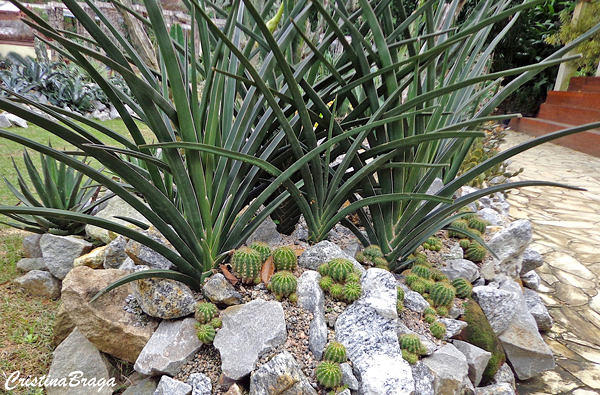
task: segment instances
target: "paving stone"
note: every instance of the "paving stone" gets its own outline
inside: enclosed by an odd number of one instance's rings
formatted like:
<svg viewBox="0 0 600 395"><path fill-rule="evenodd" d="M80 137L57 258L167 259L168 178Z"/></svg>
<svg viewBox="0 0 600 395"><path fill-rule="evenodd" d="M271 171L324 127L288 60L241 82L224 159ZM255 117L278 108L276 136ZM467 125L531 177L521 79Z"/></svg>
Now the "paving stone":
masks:
<svg viewBox="0 0 600 395"><path fill-rule="evenodd" d="M502 383L504 384L494 384L484 387L476 388L475 393L477 395L515 395L515 390L508 384Z"/></svg>
<svg viewBox="0 0 600 395"><path fill-rule="evenodd" d="M561 252L553 252L545 255L544 259L547 264L555 268L574 275L586 280L592 281L596 281L597 277L587 268L582 264L575 258L567 253Z"/></svg>
<svg viewBox="0 0 600 395"><path fill-rule="evenodd" d="M581 289L565 283L560 282L555 285L556 291L555 296L564 302L571 306L580 306L588 304L589 298Z"/></svg>
<svg viewBox="0 0 600 395"><path fill-rule="evenodd" d="M589 307L597 313L599 313L600 315L600 294L598 294L590 300Z"/></svg>

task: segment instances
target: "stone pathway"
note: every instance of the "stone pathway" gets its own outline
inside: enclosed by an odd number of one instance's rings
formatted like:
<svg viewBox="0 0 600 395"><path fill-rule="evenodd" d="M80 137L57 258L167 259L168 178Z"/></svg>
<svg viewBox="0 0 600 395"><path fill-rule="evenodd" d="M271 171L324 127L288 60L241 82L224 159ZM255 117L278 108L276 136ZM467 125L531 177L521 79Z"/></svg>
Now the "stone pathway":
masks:
<svg viewBox="0 0 600 395"><path fill-rule="evenodd" d="M519 394L564 394L583 395L600 394L600 295L598 291L600 274L600 159L549 143L547 143L514 157L510 169L515 170L522 167L526 170L516 178L520 180L543 180L563 183L586 188L588 191L576 191L551 187L530 187L512 191L508 199L512 206L510 212L512 219L526 218L532 222L534 234L531 247L544 255L544 265L536 270L542 279L539 293L554 319L555 323L551 330L545 334L545 339L555 354L557 366L554 370L546 372L540 377L520 384L518 390ZM509 130L505 147L510 147L529 140L529 136Z"/></svg>

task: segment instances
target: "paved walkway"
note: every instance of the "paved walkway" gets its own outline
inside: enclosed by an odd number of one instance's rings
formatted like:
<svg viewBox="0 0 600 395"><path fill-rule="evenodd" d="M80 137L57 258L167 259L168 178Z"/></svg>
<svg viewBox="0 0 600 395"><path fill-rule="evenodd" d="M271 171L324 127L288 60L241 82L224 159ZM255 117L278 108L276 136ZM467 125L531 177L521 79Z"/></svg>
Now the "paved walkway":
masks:
<svg viewBox="0 0 600 395"><path fill-rule="evenodd" d="M522 167L526 170L516 178L520 180L542 180L558 182L586 188L587 192L548 187L531 187L511 192L508 200L512 205L510 214L513 219L525 218L531 220L534 233L532 247L544 256L544 265L536 270L542 279L542 284L538 292L548 307L556 325L544 337L555 353L557 366L553 371L546 372L540 377L520 384L518 394L566 394L583 395L600 394L600 296L599 292L600 266L600 159L549 143L547 143L514 157L510 169L515 170ZM530 140L529 136L509 131L505 146L509 147Z"/></svg>

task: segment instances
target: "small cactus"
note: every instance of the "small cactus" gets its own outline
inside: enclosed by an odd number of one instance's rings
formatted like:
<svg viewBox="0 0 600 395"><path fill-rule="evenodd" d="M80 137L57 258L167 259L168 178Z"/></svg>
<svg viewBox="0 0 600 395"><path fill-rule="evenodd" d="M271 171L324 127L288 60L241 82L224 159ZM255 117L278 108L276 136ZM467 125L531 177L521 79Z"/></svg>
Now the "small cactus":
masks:
<svg viewBox="0 0 600 395"><path fill-rule="evenodd" d="M361 276L361 274L354 272L348 275L346 279L346 283L355 283L360 284Z"/></svg>
<svg viewBox="0 0 600 395"><path fill-rule="evenodd" d="M472 292L473 287L471 283L467 280L463 278L456 278L456 279L452 281L452 285L455 287L456 291L456 296L460 298L466 298L470 296Z"/></svg>
<svg viewBox="0 0 600 395"><path fill-rule="evenodd" d="M407 361L409 364L414 365L418 362L418 355L417 355L406 350L402 350L402 355L403 359Z"/></svg>
<svg viewBox="0 0 600 395"><path fill-rule="evenodd" d="M418 293L422 295L427 292L428 285L427 285L423 279L419 278L419 279L413 282L410 286L411 290Z"/></svg>
<svg viewBox="0 0 600 395"><path fill-rule="evenodd" d="M343 292L343 287L341 284L337 283L333 283L330 288L329 291L330 295L336 299L342 299L344 295Z"/></svg>
<svg viewBox="0 0 600 395"><path fill-rule="evenodd" d="M195 313L195 317L198 322L202 324L206 324L210 322L210 321L218 316L218 311L217 307L213 303L205 302L200 302L196 304Z"/></svg>
<svg viewBox="0 0 600 395"><path fill-rule="evenodd" d="M397 289L397 300L402 301L404 301L405 296L405 292L404 292L403 288L402 288L398 286Z"/></svg>
<svg viewBox="0 0 600 395"><path fill-rule="evenodd" d="M325 291L329 291L331 286L334 284L333 280L332 278L328 276L323 276L325 277L322 277L319 283L320 287Z"/></svg>
<svg viewBox="0 0 600 395"><path fill-rule="evenodd" d="M423 320L429 324L435 322L436 318L436 316L431 314L427 314L426 316L425 314Z"/></svg>
<svg viewBox="0 0 600 395"><path fill-rule="evenodd" d="M443 339L446 335L446 326L442 323L438 321L431 323L429 329L433 336L439 339Z"/></svg>
<svg viewBox="0 0 600 395"><path fill-rule="evenodd" d="M204 344L208 344L212 343L216 335L216 333L215 329L212 325L208 324L204 324L202 325L198 323L196 325L197 336L200 341Z"/></svg>
<svg viewBox="0 0 600 395"><path fill-rule="evenodd" d="M413 267L414 265L418 265L431 266L429 262L428 261L427 255L421 252L417 252L419 253L415 253L408 256L408 259L414 259L413 263Z"/></svg>
<svg viewBox="0 0 600 395"><path fill-rule="evenodd" d="M342 343L336 342L329 342L326 347L323 354L323 360L332 362L341 363L346 362L347 358L346 348Z"/></svg>
<svg viewBox="0 0 600 395"><path fill-rule="evenodd" d="M485 233L486 229L486 228L489 224L489 222L478 217L476 217L469 220L468 223L469 228L477 230L483 234Z"/></svg>
<svg viewBox="0 0 600 395"><path fill-rule="evenodd" d="M363 252L364 257L369 261L374 262L376 258L383 258L383 254L379 246L375 245L371 245L367 247L366 247Z"/></svg>
<svg viewBox="0 0 600 395"><path fill-rule="evenodd" d="M343 258L334 258L328 262L329 268L329 275L336 281L340 282L344 282L347 276L354 271L354 267L351 261L347 259Z"/></svg>
<svg viewBox="0 0 600 395"><path fill-rule="evenodd" d="M318 272L322 277L329 276L329 266L326 262L325 264L320 265L317 269Z"/></svg>
<svg viewBox="0 0 600 395"><path fill-rule="evenodd" d="M411 271L415 274L422 278L427 279L431 278L431 272L430 268L422 265L416 265L412 267Z"/></svg>
<svg viewBox="0 0 600 395"><path fill-rule="evenodd" d="M404 305L403 301L402 301L398 299L397 302L397 313L400 314L404 309Z"/></svg>
<svg viewBox="0 0 600 395"><path fill-rule="evenodd" d="M480 243L473 241L469 246L469 247L465 252L464 257L465 255L465 259L470 260L474 262L481 262L485 257L487 253L487 250Z"/></svg>
<svg viewBox="0 0 600 395"><path fill-rule="evenodd" d="M423 279L423 281L425 285L425 293L427 293L431 292L431 290L436 283L434 280L430 279Z"/></svg>
<svg viewBox="0 0 600 395"><path fill-rule="evenodd" d="M297 266L297 257L295 251L291 247L285 246L276 248L273 252L273 261L276 271L293 271Z"/></svg>
<svg viewBox="0 0 600 395"><path fill-rule="evenodd" d="M403 350L407 350L409 352L419 355L424 354L426 351L425 347L422 344L420 339L418 335L414 334L403 334L399 336L399 340L400 346Z"/></svg>
<svg viewBox="0 0 600 395"><path fill-rule="evenodd" d="M444 317L448 315L448 308L444 306L439 306L437 309L437 314L442 317Z"/></svg>
<svg viewBox="0 0 600 395"><path fill-rule="evenodd" d="M262 264L260 255L256 250L246 247L242 247L234 252L232 260L232 266L235 273L241 278L243 283L252 283L258 275Z"/></svg>
<svg viewBox="0 0 600 395"><path fill-rule="evenodd" d="M454 220L450 225L452 227L464 230L468 230L468 221L464 219ZM461 232L453 230L449 230L448 232L448 236L450 237L457 238L461 238L466 236Z"/></svg>
<svg viewBox="0 0 600 395"><path fill-rule="evenodd" d="M315 372L317 380L321 385L327 388L333 388L337 387L341 384L342 376L340 365L337 363L329 361L324 361L318 364Z"/></svg>
<svg viewBox="0 0 600 395"><path fill-rule="evenodd" d="M471 240L467 238L466 238L459 240L459 245L463 250L467 250L469 247L471 243Z"/></svg>
<svg viewBox="0 0 600 395"><path fill-rule="evenodd" d="M359 299L362 294L362 290L361 285L353 282L351 282L346 284L343 287L343 296L346 301L350 303L351 303Z"/></svg>
<svg viewBox="0 0 600 395"><path fill-rule="evenodd" d="M219 318L213 318L209 323L213 328L217 329L222 327L222 320Z"/></svg>
<svg viewBox="0 0 600 395"><path fill-rule="evenodd" d="M374 266L378 268L388 269L388 262L385 258L381 257L378 257L373 260L373 262Z"/></svg>
<svg viewBox="0 0 600 395"><path fill-rule="evenodd" d="M451 284L442 282L437 282L432 288L430 293L434 306L447 306L451 305L454 300L455 296L455 289Z"/></svg>
<svg viewBox="0 0 600 395"><path fill-rule="evenodd" d="M411 287L412 283L413 283L421 278L417 275L411 272L407 274L405 278L405 282L407 286Z"/></svg>
<svg viewBox="0 0 600 395"><path fill-rule="evenodd" d="M253 242L250 246L251 249L255 250L260 254L261 260L263 263L272 255L272 251L270 246L264 242L260 242L256 241L258 242Z"/></svg>
<svg viewBox="0 0 600 395"><path fill-rule="evenodd" d="M464 215L461 218L468 221L474 218L478 218L478 215L470 209L468 207L464 207L459 210L459 213L468 213Z"/></svg>
<svg viewBox="0 0 600 395"><path fill-rule="evenodd" d="M448 277L442 272L438 269L431 269L431 279L435 281L440 282L448 281Z"/></svg>
<svg viewBox="0 0 600 395"><path fill-rule="evenodd" d="M430 315L436 315L436 310L429 306L425 308L422 313L423 316Z"/></svg>
<svg viewBox="0 0 600 395"><path fill-rule="evenodd" d="M272 277L268 287L278 298L283 297L287 297L291 294L295 292L297 287L297 280L293 273L289 271L277 271Z"/></svg>
<svg viewBox="0 0 600 395"><path fill-rule="evenodd" d="M440 251L442 247L442 242L438 239L435 237L429 237L425 243L423 245L424 248L433 251Z"/></svg>
<svg viewBox="0 0 600 395"><path fill-rule="evenodd" d="M355 258L358 262L362 264L366 263L366 258L362 251L361 253L360 251L356 253Z"/></svg>
<svg viewBox="0 0 600 395"><path fill-rule="evenodd" d="M298 301L298 297L296 293L295 292L293 293L288 296L288 300L293 303L296 303Z"/></svg>

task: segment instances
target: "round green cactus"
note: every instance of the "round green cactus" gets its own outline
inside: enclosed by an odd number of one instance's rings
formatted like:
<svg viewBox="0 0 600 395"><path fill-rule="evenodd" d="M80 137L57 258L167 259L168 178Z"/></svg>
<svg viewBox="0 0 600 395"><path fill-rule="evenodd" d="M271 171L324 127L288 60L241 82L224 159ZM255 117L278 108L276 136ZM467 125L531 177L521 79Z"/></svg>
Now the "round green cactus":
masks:
<svg viewBox="0 0 600 395"><path fill-rule="evenodd" d="M277 271L272 277L268 287L278 298L283 297L287 297L291 294L295 292L297 287L297 280L293 273L289 271Z"/></svg>
<svg viewBox="0 0 600 395"><path fill-rule="evenodd" d="M405 307L403 301L402 301L398 299L397 302L396 309L397 307L397 313L399 314L403 311Z"/></svg>
<svg viewBox="0 0 600 395"><path fill-rule="evenodd" d="M442 282L437 282L431 290L430 295L433 302L434 306L449 306L453 303L455 296L455 289L451 284Z"/></svg>
<svg viewBox="0 0 600 395"><path fill-rule="evenodd" d="M199 323L204 324L208 323L214 318L218 317L218 311L217 307L213 303L205 302L198 302L195 307L195 318Z"/></svg>
<svg viewBox="0 0 600 395"><path fill-rule="evenodd" d="M436 314L436 310L429 306L425 308L422 313L423 316L430 315L434 315Z"/></svg>
<svg viewBox="0 0 600 395"><path fill-rule="evenodd" d="M470 296L472 292L473 287L471 283L467 280L463 278L456 278L456 279L452 281L452 285L455 287L456 291L456 296L460 298L466 298Z"/></svg>
<svg viewBox="0 0 600 395"><path fill-rule="evenodd" d="M438 282L443 282L448 281L448 277L442 272L438 269L431 269L431 279Z"/></svg>
<svg viewBox="0 0 600 395"><path fill-rule="evenodd" d="M261 260L263 263L272 255L272 251L271 247L267 244L263 242L260 242L256 241L258 242L253 242L250 246L250 248L256 251L260 254Z"/></svg>
<svg viewBox="0 0 600 395"><path fill-rule="evenodd" d="M232 266L235 273L241 278L243 283L253 283L258 275L262 264L260 254L255 250L248 247L242 247L234 252L232 259Z"/></svg>
<svg viewBox="0 0 600 395"><path fill-rule="evenodd" d="M416 274L411 272L407 274L405 278L405 282L407 286L411 287L412 283L413 283L416 281L422 279Z"/></svg>
<svg viewBox="0 0 600 395"><path fill-rule="evenodd" d="M452 227L464 230L468 230L468 224L467 220L463 219L459 219L452 222L450 225ZM465 237L464 233L454 230L449 230L448 232L448 236L451 237L456 238L460 238Z"/></svg>
<svg viewBox="0 0 600 395"><path fill-rule="evenodd" d="M400 345L402 349L415 354L420 355L425 353L426 351L425 347L422 344L420 339L418 335L414 334L403 334L398 337Z"/></svg>
<svg viewBox="0 0 600 395"><path fill-rule="evenodd" d="M431 272L430 268L422 265L416 265L412 267L411 271L415 274L422 278L427 279L431 278Z"/></svg>
<svg viewBox="0 0 600 395"><path fill-rule="evenodd" d="M360 284L361 276L361 274L354 272L348 275L346 279L346 283L355 283Z"/></svg>
<svg viewBox="0 0 600 395"><path fill-rule="evenodd" d="M459 246L464 250L468 249L471 243L471 240L467 238L466 238L459 240Z"/></svg>
<svg viewBox="0 0 600 395"><path fill-rule="evenodd" d="M433 287L436 283L434 280L430 279L423 279L423 281L425 285L425 292L428 293L430 292Z"/></svg>
<svg viewBox="0 0 600 395"><path fill-rule="evenodd" d="M222 320L219 318L213 318L209 323L213 328L217 329L222 327Z"/></svg>
<svg viewBox="0 0 600 395"><path fill-rule="evenodd" d="M465 259L470 260L474 262L481 262L485 257L487 253L487 250L480 243L473 241L469 246L469 247L465 252L464 257L465 255Z"/></svg>
<svg viewBox="0 0 600 395"><path fill-rule="evenodd" d="M423 320L429 324L433 323L436 319L436 315L428 314L426 315L424 315Z"/></svg>
<svg viewBox="0 0 600 395"><path fill-rule="evenodd" d="M276 248L273 252L273 261L276 271L293 271L297 266L297 257L295 251L291 247L287 246L283 246Z"/></svg>
<svg viewBox="0 0 600 395"><path fill-rule="evenodd" d="M197 335L198 339L204 344L208 344L212 343L216 335L216 333L215 329L212 325L208 324L204 324L202 325L198 323L197 323L196 327Z"/></svg>
<svg viewBox="0 0 600 395"><path fill-rule="evenodd" d="M468 213L464 215L463 214L462 218L468 221L474 218L478 218L477 214L467 207L464 207L459 210L459 213Z"/></svg>
<svg viewBox="0 0 600 395"><path fill-rule="evenodd" d="M349 282L343 286L343 297L347 302L351 303L359 299L362 294L362 289L359 283Z"/></svg>
<svg viewBox="0 0 600 395"><path fill-rule="evenodd" d="M381 257L378 257L373 260L374 267L386 269L388 268L388 262L385 258Z"/></svg>
<svg viewBox="0 0 600 395"><path fill-rule="evenodd" d="M320 287L325 291L329 291L331 286L334 284L333 280L332 278L328 276L323 276L319 282Z"/></svg>
<svg viewBox="0 0 600 395"><path fill-rule="evenodd" d="M414 259L412 265L418 265L431 266L431 265L428 260L427 255L421 252L417 252L408 256L408 259Z"/></svg>
<svg viewBox="0 0 600 395"><path fill-rule="evenodd" d="M489 224L489 222L478 217L476 217L469 220L468 223L469 228L477 230L483 234L486 232L486 228Z"/></svg>
<svg viewBox="0 0 600 395"><path fill-rule="evenodd" d="M397 300L402 301L404 301L405 295L404 289L399 286L397 288Z"/></svg>
<svg viewBox="0 0 600 395"><path fill-rule="evenodd" d="M422 295L427 292L428 286L422 278L419 278L419 279L413 282L410 286L411 290L418 293Z"/></svg>
<svg viewBox="0 0 600 395"><path fill-rule="evenodd" d="M364 257L369 261L374 262L376 258L383 258L383 254L379 246L375 245L371 245L367 247L366 247L363 252Z"/></svg>
<svg viewBox="0 0 600 395"><path fill-rule="evenodd" d="M343 299L344 296L343 291L343 285L342 285L338 283L333 283L329 289L329 291L330 295L336 299Z"/></svg>
<svg viewBox="0 0 600 395"><path fill-rule="evenodd" d="M322 277L329 276L329 266L326 262L325 264L321 264L317 269L318 272Z"/></svg>
<svg viewBox="0 0 600 395"><path fill-rule="evenodd" d="M402 350L402 356L404 360L406 360L409 364L414 365L417 363L419 358L418 355L417 355L406 350Z"/></svg>
<svg viewBox="0 0 600 395"><path fill-rule="evenodd" d="M439 306L437 309L437 314L442 317L444 317L448 315L448 308L444 306Z"/></svg>
<svg viewBox="0 0 600 395"><path fill-rule="evenodd" d="M443 339L446 335L446 326L442 323L438 321L431 323L429 329L433 336L439 339Z"/></svg>
<svg viewBox="0 0 600 395"><path fill-rule="evenodd" d="M366 258L364 254L364 253L359 251L359 252L356 253L355 258L358 262L362 264L366 263Z"/></svg>
<svg viewBox="0 0 600 395"><path fill-rule="evenodd" d="M323 386L327 388L333 388L338 387L341 383L342 378L342 374L340 366L338 363L329 361L323 361L317 365L315 373L318 382Z"/></svg>
<svg viewBox="0 0 600 395"><path fill-rule="evenodd" d="M442 247L442 242L438 239L435 237L429 237L425 243L423 245L424 248L433 251L440 251Z"/></svg>
<svg viewBox="0 0 600 395"><path fill-rule="evenodd" d="M483 235L479 230L475 229L469 229L470 233L473 234L473 235L481 238Z"/></svg>
<svg viewBox="0 0 600 395"><path fill-rule="evenodd" d="M329 275L336 281L340 282L344 282L347 276L354 271L354 267L351 261L347 259L343 258L334 258L328 262L329 268Z"/></svg>
<svg viewBox="0 0 600 395"><path fill-rule="evenodd" d="M288 300L293 303L296 303L298 301L298 297L296 293L294 293L296 292L292 293L288 296Z"/></svg>
<svg viewBox="0 0 600 395"><path fill-rule="evenodd" d="M326 347L323 354L323 360L332 362L341 363L346 362L347 356L346 347L342 343L336 342L329 342Z"/></svg>

